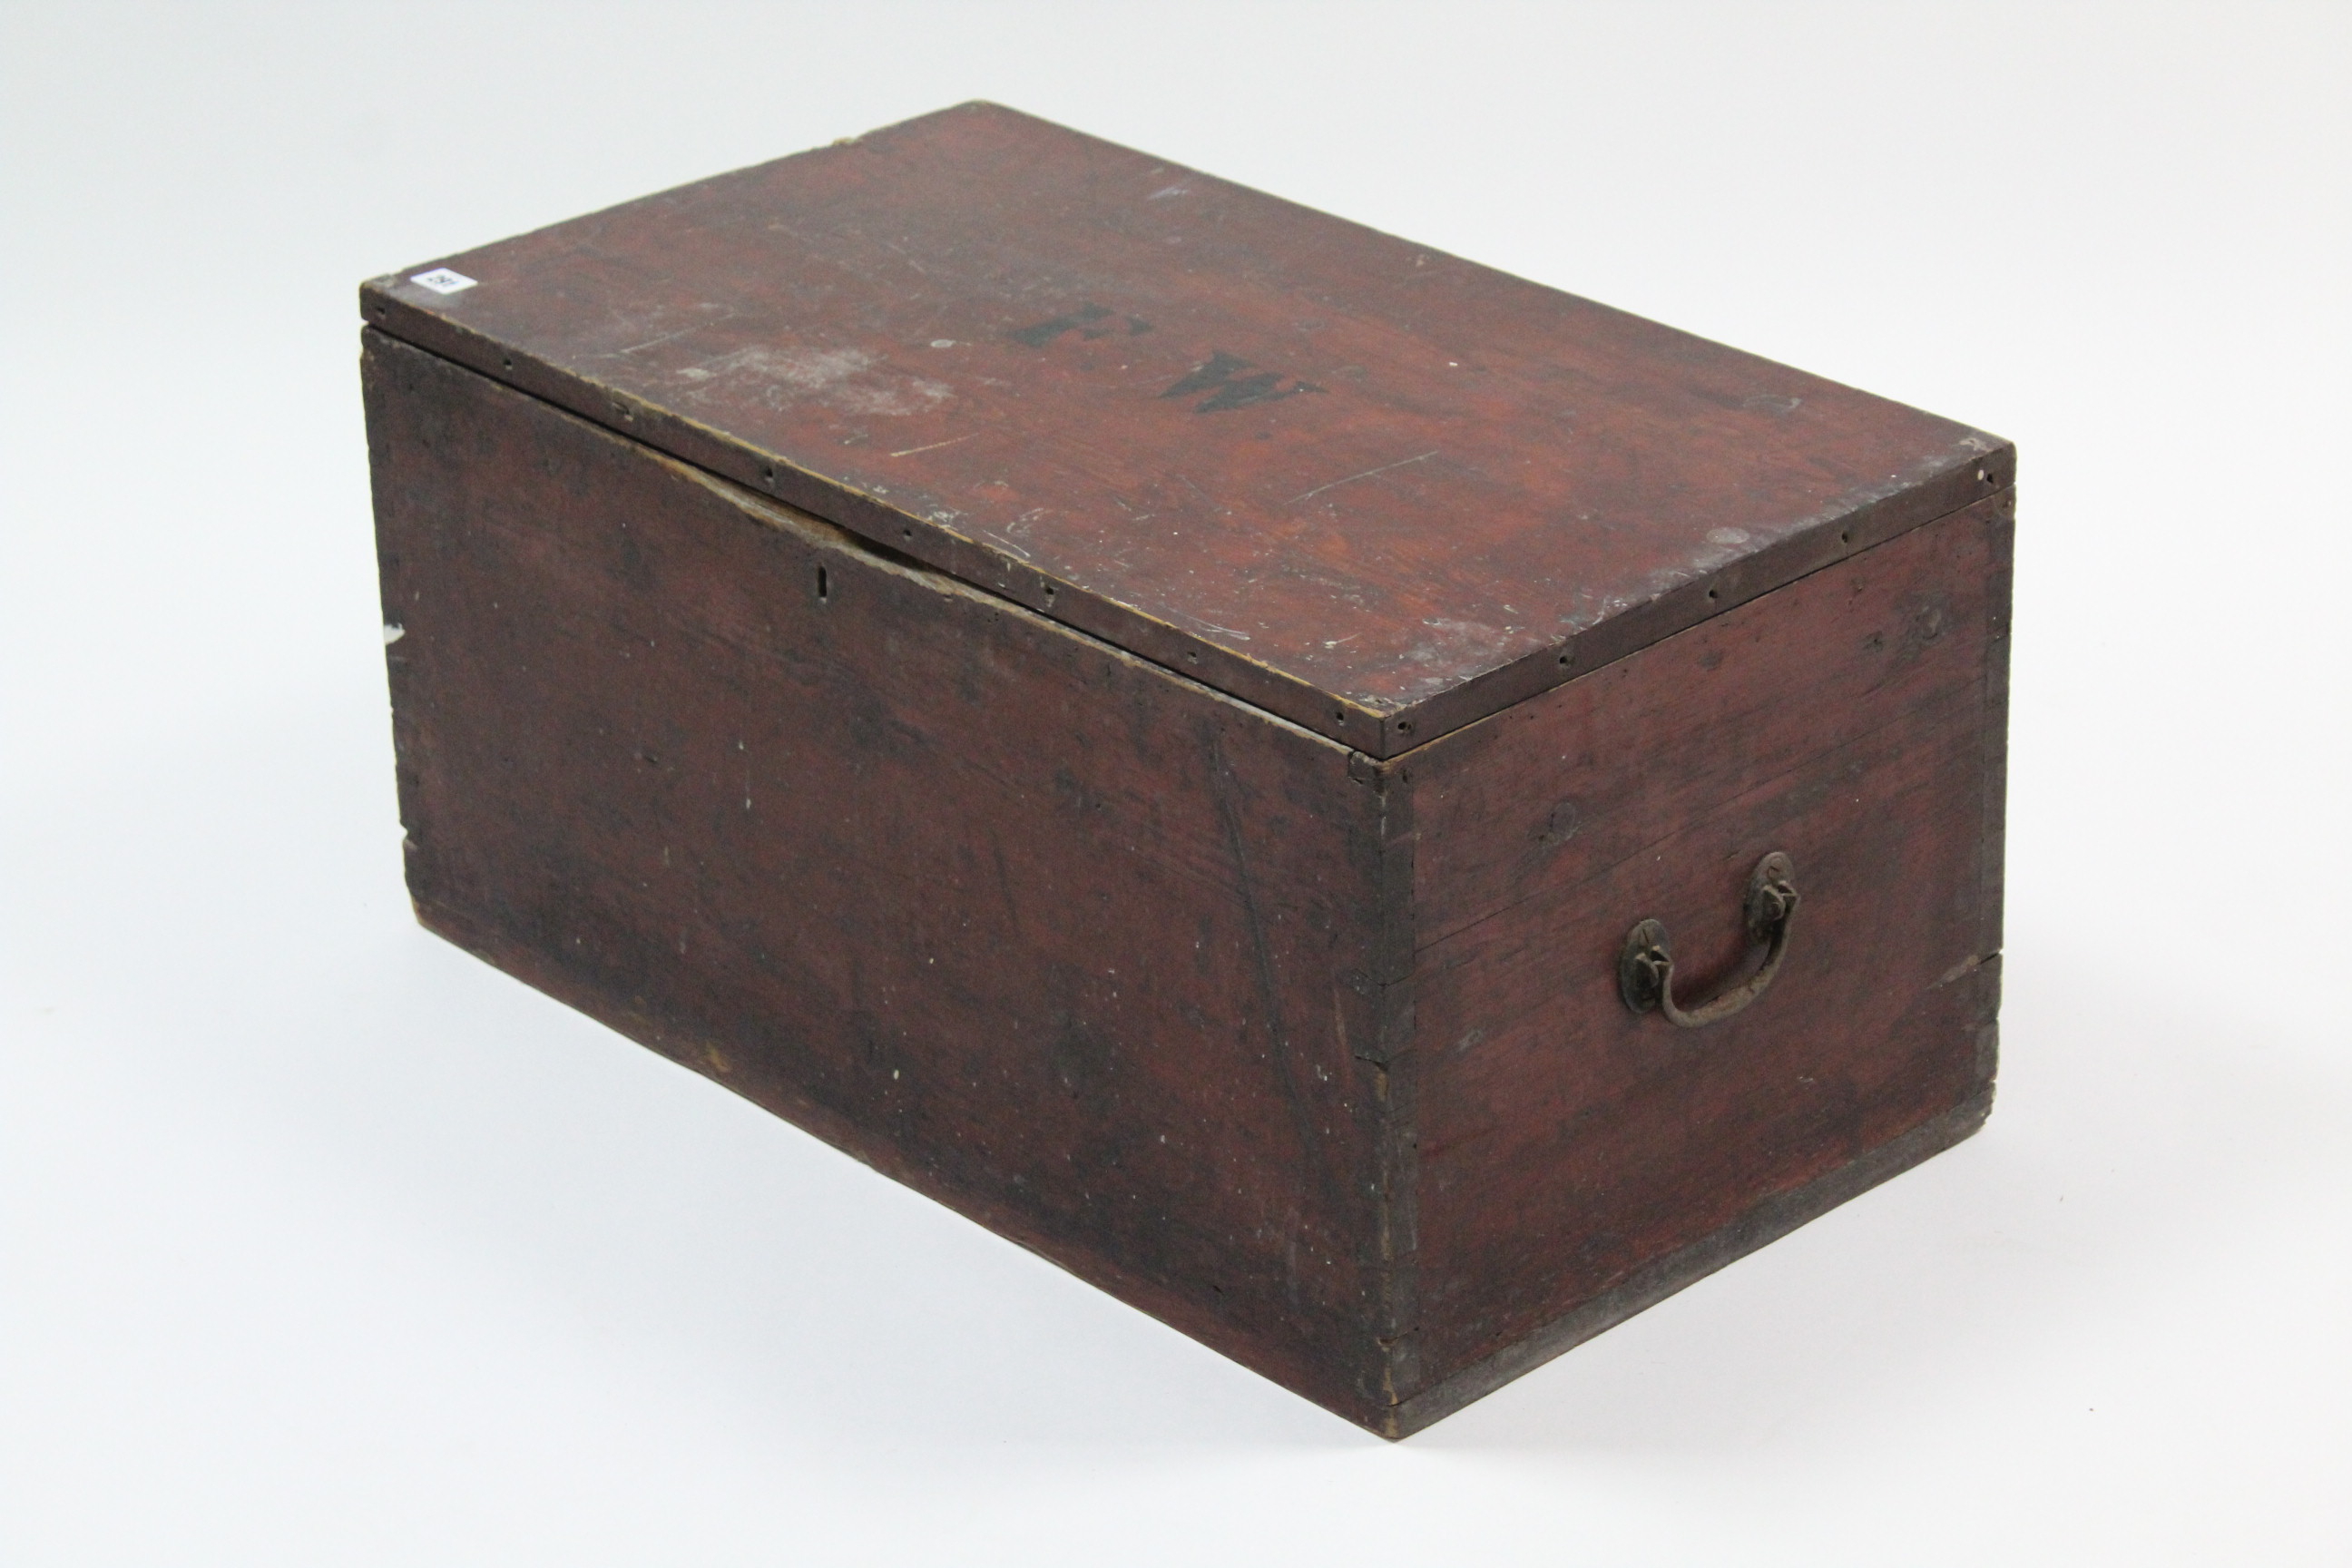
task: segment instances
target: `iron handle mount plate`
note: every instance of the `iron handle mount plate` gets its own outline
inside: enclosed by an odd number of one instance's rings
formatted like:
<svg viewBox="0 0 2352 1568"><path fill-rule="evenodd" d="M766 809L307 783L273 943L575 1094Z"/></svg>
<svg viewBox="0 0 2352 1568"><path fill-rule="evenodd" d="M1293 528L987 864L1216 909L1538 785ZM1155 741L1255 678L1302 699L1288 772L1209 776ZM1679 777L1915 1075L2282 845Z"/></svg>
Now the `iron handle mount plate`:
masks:
<svg viewBox="0 0 2352 1568"><path fill-rule="evenodd" d="M1763 963L1753 973L1705 1002L1687 1007L1678 1005L1673 994L1674 964L1665 927L1656 919L1641 920L1628 931L1618 963L1619 991L1627 1006L1637 1015L1657 1011L1679 1027L1699 1027L1733 1016L1760 997L1775 979L1787 951L1790 923L1799 901L1791 860L1785 852L1776 851L1765 855L1752 872L1743 903L1744 926L1750 943L1769 944Z"/></svg>

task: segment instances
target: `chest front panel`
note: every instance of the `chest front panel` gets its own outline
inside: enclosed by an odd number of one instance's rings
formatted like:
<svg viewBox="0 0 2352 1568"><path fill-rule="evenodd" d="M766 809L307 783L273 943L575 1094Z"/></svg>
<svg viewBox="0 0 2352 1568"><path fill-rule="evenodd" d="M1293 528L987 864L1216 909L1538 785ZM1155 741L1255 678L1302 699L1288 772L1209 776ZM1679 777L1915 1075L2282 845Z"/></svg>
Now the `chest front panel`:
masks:
<svg viewBox="0 0 2352 1568"><path fill-rule="evenodd" d="M1380 911L1378 803L1342 750L999 600L877 557L853 541L419 350L373 338L366 360L408 879L421 919L486 958L1283 1382L1360 1418L1377 1403L1377 1076L1350 1046L1377 1032L1361 973Z"/></svg>

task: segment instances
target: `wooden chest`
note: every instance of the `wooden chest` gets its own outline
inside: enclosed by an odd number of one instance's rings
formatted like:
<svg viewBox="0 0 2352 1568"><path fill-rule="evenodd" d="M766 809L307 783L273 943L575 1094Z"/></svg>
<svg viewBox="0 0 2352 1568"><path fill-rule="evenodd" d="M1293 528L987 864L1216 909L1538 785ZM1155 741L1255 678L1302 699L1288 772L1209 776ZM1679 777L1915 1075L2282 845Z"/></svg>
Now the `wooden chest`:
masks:
<svg viewBox="0 0 2352 1568"><path fill-rule="evenodd" d="M1975 1130L1994 1071L2013 450L1982 433L996 107L972 104L505 241L365 285L363 362L409 885L430 928L1337 1413L1390 1437L1410 1432Z"/></svg>

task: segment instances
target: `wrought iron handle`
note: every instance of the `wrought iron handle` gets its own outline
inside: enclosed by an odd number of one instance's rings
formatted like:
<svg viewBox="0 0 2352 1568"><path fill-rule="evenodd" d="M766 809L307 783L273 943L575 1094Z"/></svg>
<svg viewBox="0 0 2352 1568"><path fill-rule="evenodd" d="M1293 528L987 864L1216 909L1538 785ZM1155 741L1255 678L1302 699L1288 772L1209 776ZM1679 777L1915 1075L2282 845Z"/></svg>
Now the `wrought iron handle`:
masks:
<svg viewBox="0 0 2352 1568"><path fill-rule="evenodd" d="M1673 995L1674 963L1664 926L1654 919L1641 920L1628 933L1618 963L1619 988L1626 1005L1637 1015L1657 1010L1677 1026L1696 1027L1715 1023L1738 1013L1762 995L1777 974L1787 950L1790 922L1799 901L1791 861L1784 852L1766 854L1752 872L1743 903L1744 926L1751 942L1769 942L1764 962L1750 976L1703 1003L1688 1008L1678 1005Z"/></svg>

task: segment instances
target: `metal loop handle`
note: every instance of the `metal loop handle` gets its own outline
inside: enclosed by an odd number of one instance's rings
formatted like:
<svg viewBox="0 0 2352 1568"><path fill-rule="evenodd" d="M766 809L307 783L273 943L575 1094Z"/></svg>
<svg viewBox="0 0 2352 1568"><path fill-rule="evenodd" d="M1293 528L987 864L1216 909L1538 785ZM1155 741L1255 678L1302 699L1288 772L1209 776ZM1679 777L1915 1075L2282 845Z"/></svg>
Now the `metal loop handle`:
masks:
<svg viewBox="0 0 2352 1568"><path fill-rule="evenodd" d="M1734 1016L1762 995L1777 974L1788 948L1789 930L1800 898L1792 883L1793 865L1787 854L1776 851L1764 856L1751 875L1743 905L1744 924L1750 942L1769 942L1763 963L1753 974L1706 1002L1685 1009L1676 1004L1673 993L1674 963L1664 926L1654 918L1641 921L1628 932L1618 963L1619 988L1627 1007L1638 1015L1656 1010L1679 1027L1699 1027Z"/></svg>

